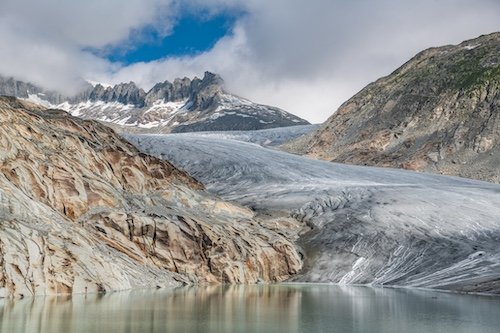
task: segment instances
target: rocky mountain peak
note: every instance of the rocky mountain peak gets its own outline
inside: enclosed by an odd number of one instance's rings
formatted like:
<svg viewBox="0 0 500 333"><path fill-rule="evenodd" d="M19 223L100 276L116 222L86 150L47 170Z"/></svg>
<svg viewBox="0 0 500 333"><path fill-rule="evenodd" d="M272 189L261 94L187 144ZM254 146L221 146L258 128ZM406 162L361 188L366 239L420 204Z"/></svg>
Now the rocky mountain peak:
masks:
<svg viewBox="0 0 500 333"><path fill-rule="evenodd" d="M0 77L0 94L20 97L47 106L64 109L74 115L89 119L96 119L124 126L144 129L155 132L225 130L246 130L309 124L306 121L277 108L264 105L260 105L231 94L224 90L224 81L219 75L205 71L203 78L178 78L171 82L167 80L156 84L147 92L137 86L134 82L122 83L112 86L95 83L86 83L86 88L81 94L71 97L66 97L14 79L4 80Z"/></svg>
<svg viewBox="0 0 500 333"><path fill-rule="evenodd" d="M145 96L145 104L151 106L156 102L162 100L169 102L184 100L190 97L192 92L192 80L186 77L182 79L176 78L173 83L167 80L161 83L157 83Z"/></svg>
<svg viewBox="0 0 500 333"><path fill-rule="evenodd" d="M146 95L145 91L143 89L136 87L138 86L132 81L128 83L121 83L116 85L112 87L105 87L99 83L89 92L88 97L91 101L118 102L127 105L129 104L140 107L144 106L144 99ZM79 99L81 101L87 98L87 94L83 94Z"/></svg>
<svg viewBox="0 0 500 333"><path fill-rule="evenodd" d="M319 130L308 137L288 145L287 150L337 162L392 167L447 174L496 182L500 182L500 95L500 33L493 33L455 45L433 48L421 52L387 77L382 78L369 85L342 105Z"/></svg>
<svg viewBox="0 0 500 333"><path fill-rule="evenodd" d="M202 80L201 81L202 86L216 85L221 87L224 85L224 81L220 75L207 71L206 71Z"/></svg>
<svg viewBox="0 0 500 333"><path fill-rule="evenodd" d="M202 80L197 78L193 79L192 84L192 93L190 97L190 108L193 110L210 110L220 102L220 97L224 92L223 88L224 82L222 78L219 75L206 71Z"/></svg>
<svg viewBox="0 0 500 333"><path fill-rule="evenodd" d="M63 95L57 92L42 88L34 84L17 80L12 77L5 77L0 74L0 95L13 96L26 99L30 98L30 95L40 97L41 102L46 102L54 104L58 104L66 99Z"/></svg>

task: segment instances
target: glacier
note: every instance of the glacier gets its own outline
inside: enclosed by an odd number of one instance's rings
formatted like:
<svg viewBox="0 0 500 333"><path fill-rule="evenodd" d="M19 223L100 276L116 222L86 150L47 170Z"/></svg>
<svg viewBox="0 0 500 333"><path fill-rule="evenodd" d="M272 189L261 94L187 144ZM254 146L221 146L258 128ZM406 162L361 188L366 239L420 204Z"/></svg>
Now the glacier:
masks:
<svg viewBox="0 0 500 333"><path fill-rule="evenodd" d="M346 165L314 160L263 147L257 144L232 139L219 134L186 133L162 135L125 135L126 139L145 152L170 161L204 183L208 191L225 199L247 206L262 214L292 217L305 228L298 242L304 252L305 266L301 273L294 277L294 281L430 288L467 292L500 293L500 185L473 180L393 169ZM264 142L265 133L256 141Z"/></svg>

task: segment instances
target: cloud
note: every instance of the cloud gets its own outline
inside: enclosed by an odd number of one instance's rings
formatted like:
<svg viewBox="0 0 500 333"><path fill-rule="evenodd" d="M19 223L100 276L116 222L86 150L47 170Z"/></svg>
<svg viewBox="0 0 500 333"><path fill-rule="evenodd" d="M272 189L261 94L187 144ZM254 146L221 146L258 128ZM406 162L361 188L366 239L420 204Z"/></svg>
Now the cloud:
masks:
<svg viewBox="0 0 500 333"><path fill-rule="evenodd" d="M210 51L195 57L168 58L150 63L136 64L118 71L115 78L122 80L132 77L147 87L160 80L185 75L202 74L204 70L211 70L219 73L225 78L228 88L234 92L257 101L282 107L313 122L322 122L343 102L370 82L391 72L415 54L425 48L459 42L482 34L500 30L500 2L485 0L472 1L462 0L423 0L416 2L389 0L370 1L366 0L348 1L314 0L310 1L280 0L269 1L257 0L237 1L199 0L198 8L206 6L217 12L240 6L246 13L237 23L231 36L224 38Z"/></svg>
<svg viewBox="0 0 500 333"><path fill-rule="evenodd" d="M119 0L99 1L95 0L67 2L52 0L42 2L33 0L1 0L0 13L0 41L4 46L6 41L13 47L9 50L0 49L0 73L22 74L24 79L31 77L48 85L69 87L81 77L113 83L134 80L146 89L156 82L181 76L202 75L206 69L223 75L229 90L259 102L279 106L313 122L322 121L334 112L335 108L369 82L389 73L423 48L459 42L482 34L500 30L500 3L495 0L427 0L415 1L385 0L309 0L188 0L184 1L148 0L130 0L125 3ZM243 13L236 22L231 35L222 38L211 50L195 56L168 57L147 63L138 63L124 67L106 61L84 51L85 47L100 47L125 42L133 30L145 25L153 26L167 35L181 9L200 15L215 15L219 13L235 11ZM21 8L33 8L27 11Z"/></svg>
<svg viewBox="0 0 500 333"><path fill-rule="evenodd" d="M76 45L97 47L121 40L128 35L130 29L148 24L155 24L160 30L170 26L172 22L166 18L166 9L175 10L172 1L158 0L128 0L124 2L120 0L88 0L82 1L40 0L2 0L0 7L0 17L21 32L34 37L44 37L51 40L60 41Z"/></svg>
<svg viewBox="0 0 500 333"><path fill-rule="evenodd" d="M67 93L75 93L81 85L82 78L116 70L116 65L83 50L90 47L102 47L125 40L133 29L146 25L153 25L161 32L168 33L174 21L167 13L174 13L175 8L171 1L157 0L127 0L126 5L120 0L88 0L84 1L36 0L1 0L0 6L0 74L7 76L12 76Z"/></svg>

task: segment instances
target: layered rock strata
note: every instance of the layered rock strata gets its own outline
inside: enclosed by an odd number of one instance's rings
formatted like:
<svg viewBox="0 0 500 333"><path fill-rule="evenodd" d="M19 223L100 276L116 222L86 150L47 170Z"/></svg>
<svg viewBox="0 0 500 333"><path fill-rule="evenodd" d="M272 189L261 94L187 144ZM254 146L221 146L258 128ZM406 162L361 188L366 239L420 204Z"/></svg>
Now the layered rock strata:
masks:
<svg viewBox="0 0 500 333"><path fill-rule="evenodd" d="M206 193L199 182L167 162L142 153L122 139L112 130L94 121L83 120L69 116L65 111L48 109L12 98L0 97L0 297L71 293L98 292L143 287L170 286L187 283L248 283L281 281L298 272L302 265L300 256L293 244L244 207L225 202Z"/></svg>

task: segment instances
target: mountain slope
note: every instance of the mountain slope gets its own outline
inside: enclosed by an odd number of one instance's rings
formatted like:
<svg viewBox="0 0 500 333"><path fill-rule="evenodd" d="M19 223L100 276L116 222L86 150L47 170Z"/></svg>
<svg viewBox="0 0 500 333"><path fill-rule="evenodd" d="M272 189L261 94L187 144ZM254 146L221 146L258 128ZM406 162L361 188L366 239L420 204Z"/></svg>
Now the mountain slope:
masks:
<svg viewBox="0 0 500 333"><path fill-rule="evenodd" d="M369 85L345 103L314 133L308 137L286 145L285 150L327 160L353 164L395 167L460 176L496 182L500 181L500 33L495 33L464 42L459 45L434 48L423 51L390 75Z"/></svg>
<svg viewBox="0 0 500 333"><path fill-rule="evenodd" d="M279 221L267 221L255 218L250 210L215 198L204 192L201 184L169 163L141 153L111 130L97 122L75 118L60 110L51 110L12 98L1 97L0 105L0 297L68 293L79 293L172 285L197 281L201 283L254 283L258 281L282 281L302 268L299 254L287 238L273 230Z"/></svg>
<svg viewBox="0 0 500 333"><path fill-rule="evenodd" d="M177 132L239 130L251 130L309 124L308 122L277 108L258 104L226 92L223 87L224 83L220 76L207 72L202 79L177 79L172 83L168 81L156 84L150 91L146 92L131 82L106 87L101 84L91 85L81 94L71 97L65 97L53 92L46 91L36 86L11 79L0 78L0 94L19 97L45 106L62 109L73 115L86 119L93 119L124 127L129 131L156 132Z"/></svg>
<svg viewBox="0 0 500 333"><path fill-rule="evenodd" d="M366 284L432 288L465 291L500 293L500 185L460 178L384 168L364 167L326 162L264 148L254 144L212 137L204 137L194 133L163 135L127 135L128 139L146 152L171 161L205 183L207 190L227 200L235 201L266 214L289 214L312 229L301 236L298 242L304 250L304 269L292 279L304 282L330 282L344 284Z"/></svg>

